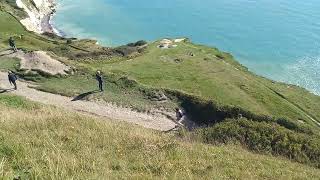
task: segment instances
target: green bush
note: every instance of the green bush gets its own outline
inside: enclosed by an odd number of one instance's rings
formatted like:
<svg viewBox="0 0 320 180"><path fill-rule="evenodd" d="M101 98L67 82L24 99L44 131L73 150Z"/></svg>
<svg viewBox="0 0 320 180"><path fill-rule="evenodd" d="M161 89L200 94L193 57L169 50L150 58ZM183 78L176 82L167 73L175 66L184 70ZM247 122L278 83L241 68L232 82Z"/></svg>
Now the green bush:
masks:
<svg viewBox="0 0 320 180"><path fill-rule="evenodd" d="M127 46L132 47L143 46L147 44L147 42L143 40L140 40L134 43L131 43L127 44Z"/></svg>
<svg viewBox="0 0 320 180"><path fill-rule="evenodd" d="M288 119L280 118L275 122L280 125L288 129L298 132L302 133L313 134L312 130L306 126L302 124L298 124L292 121L286 120Z"/></svg>
<svg viewBox="0 0 320 180"><path fill-rule="evenodd" d="M186 112L188 117L193 121L200 126L211 126L217 123L223 122L226 119L237 119L241 117L259 122L263 122L276 123L288 129L292 130L296 132L301 133L313 134L312 129L306 125L300 124L299 125L292 121L284 118L277 119L270 116L252 113L252 112L242 108L236 106L232 106L226 105L222 106L214 101L207 101L195 96L186 94L178 91L172 90L165 90L165 94L173 99L177 99L177 100Z"/></svg>
<svg viewBox="0 0 320 180"><path fill-rule="evenodd" d="M139 40L141 41L137 41L135 44L135 46L142 46L147 44L147 42L143 40Z"/></svg>
<svg viewBox="0 0 320 180"><path fill-rule="evenodd" d="M67 39L66 43L68 44L72 44L72 40L71 39Z"/></svg>
<svg viewBox="0 0 320 180"><path fill-rule="evenodd" d="M259 122L248 120L243 118L237 120L229 119L214 126L209 128L205 128L197 131L204 142L213 144L220 143L238 142L240 143L249 149L257 152L268 153L284 156L295 161L312 165L320 168L320 139L318 136L295 132L281 126L276 123Z"/></svg>
<svg viewBox="0 0 320 180"><path fill-rule="evenodd" d="M127 56L134 53L135 51L136 53L138 49L137 48L133 46L134 47L130 46L121 46L116 48L115 47L115 51L122 56Z"/></svg>

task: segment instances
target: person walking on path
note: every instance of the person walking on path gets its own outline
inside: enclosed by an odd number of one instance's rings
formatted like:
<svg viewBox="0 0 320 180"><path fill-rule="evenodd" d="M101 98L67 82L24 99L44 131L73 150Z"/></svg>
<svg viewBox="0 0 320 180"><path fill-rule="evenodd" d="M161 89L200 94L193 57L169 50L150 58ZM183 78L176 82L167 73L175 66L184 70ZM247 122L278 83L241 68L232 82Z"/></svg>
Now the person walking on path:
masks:
<svg viewBox="0 0 320 180"><path fill-rule="evenodd" d="M103 89L103 79L102 75L100 71L97 71L96 75L96 79L98 82L99 89L102 93Z"/></svg>
<svg viewBox="0 0 320 180"><path fill-rule="evenodd" d="M17 52L17 50L14 39L12 38L14 37L10 37L9 40L9 46L14 50L12 51Z"/></svg>
<svg viewBox="0 0 320 180"><path fill-rule="evenodd" d="M16 83L17 77L12 71L8 71L8 79L11 85L14 85L14 89L17 90L17 84Z"/></svg>

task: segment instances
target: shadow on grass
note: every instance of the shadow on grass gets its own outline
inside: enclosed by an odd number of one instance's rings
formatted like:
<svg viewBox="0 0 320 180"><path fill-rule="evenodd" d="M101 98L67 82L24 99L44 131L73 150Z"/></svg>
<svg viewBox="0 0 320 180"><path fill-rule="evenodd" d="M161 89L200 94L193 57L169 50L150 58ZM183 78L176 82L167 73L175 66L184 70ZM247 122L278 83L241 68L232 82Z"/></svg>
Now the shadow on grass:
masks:
<svg viewBox="0 0 320 180"><path fill-rule="evenodd" d="M83 93L73 98L72 101L77 101L82 100L86 97L92 94L100 92L96 90L92 91L91 91L84 93Z"/></svg>
<svg viewBox="0 0 320 180"><path fill-rule="evenodd" d="M9 89L0 89L0 94L1 94L13 91L15 89L13 88Z"/></svg>
<svg viewBox="0 0 320 180"><path fill-rule="evenodd" d="M7 56L15 53L15 52L10 50L7 50L0 52L0 57L5 56Z"/></svg>

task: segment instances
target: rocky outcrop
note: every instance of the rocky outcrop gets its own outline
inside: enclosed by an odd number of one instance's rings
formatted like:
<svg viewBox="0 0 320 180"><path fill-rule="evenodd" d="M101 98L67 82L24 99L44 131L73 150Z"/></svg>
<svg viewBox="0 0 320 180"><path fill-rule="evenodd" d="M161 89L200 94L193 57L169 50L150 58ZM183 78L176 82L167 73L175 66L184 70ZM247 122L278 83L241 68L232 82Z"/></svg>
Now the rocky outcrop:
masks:
<svg viewBox="0 0 320 180"><path fill-rule="evenodd" d="M50 18L54 11L54 0L16 0L16 2L17 6L25 10L28 15L29 16L25 19L21 20L21 23L30 31L32 31L37 33L41 33L48 32L53 33L53 29L51 25L50 24Z"/></svg>

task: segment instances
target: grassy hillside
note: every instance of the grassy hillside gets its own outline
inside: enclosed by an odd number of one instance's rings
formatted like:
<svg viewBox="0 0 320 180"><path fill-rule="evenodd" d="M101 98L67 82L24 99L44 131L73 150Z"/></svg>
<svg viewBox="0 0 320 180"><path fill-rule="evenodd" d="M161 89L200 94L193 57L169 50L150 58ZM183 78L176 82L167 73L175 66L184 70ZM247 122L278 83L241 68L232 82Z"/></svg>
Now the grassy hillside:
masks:
<svg viewBox="0 0 320 180"><path fill-rule="evenodd" d="M320 97L312 94L300 88L290 85L275 82L262 78L251 73L243 67L235 62L231 56L213 48L209 48L186 42L179 43L178 47L173 49L163 50L157 48L158 42L154 42L148 46L144 54L135 58L121 58L117 57L110 60L89 61L87 60L73 63L80 70L88 74L94 74L94 71L101 70L106 73L109 79L112 83L124 77L136 81L142 85L164 91L168 90L181 92L185 94L199 98L204 102L213 102L218 107L237 107L259 115L265 115L277 118L285 118L297 122L303 122L312 126L318 126L311 120L310 116L316 120L320 119ZM41 89L57 92L68 95L76 95L71 92L79 92L83 90L77 86L77 83L68 83L75 79L80 83L85 83L88 78L82 75L77 75L64 79L51 79L43 83ZM62 84L69 84L67 90L62 89ZM195 56L188 55L191 51ZM105 94L105 97L110 97L110 94ZM108 84L107 87L113 86Z"/></svg>
<svg viewBox="0 0 320 180"><path fill-rule="evenodd" d="M8 47L7 43L9 36L16 36L17 46L27 51L36 50L52 51L59 56L67 56L74 59L78 59L82 57L91 56L89 60L77 62L67 61L66 63L70 64L81 70L81 75L86 74L93 74L95 70L100 69L108 75L113 74L112 82L123 77L135 80L139 83L159 90L164 89L176 90L199 98L205 101L212 101L218 104L218 106L235 106L249 111L258 114L291 119L295 121L299 120L314 125L310 120L309 116L313 117L316 121L320 119L320 97L312 94L301 88L285 84L274 82L257 76L249 72L235 61L231 55L222 52L217 49L193 44L188 42L179 43L177 48L162 50L157 48L158 42L153 43L149 45L142 56L134 57L129 57L109 56L105 58L98 56L111 52L104 48L97 46L91 41L70 41L67 44L68 39L54 38L49 38L25 31L23 27L14 17L3 11L0 11L0 24L4 24L0 28L0 46L2 50ZM46 81L42 89L46 89L68 95L75 95L90 89L85 87L82 89L75 83L67 83L68 81L72 82L74 79L81 84L87 83L88 76L77 76L66 79L58 79L62 84L71 84L67 91L62 89L54 89L62 86L54 87L58 80ZM99 60L94 60L94 57L99 57ZM103 97L110 97L109 93ZM195 55L190 57L190 53Z"/></svg>
<svg viewBox="0 0 320 180"><path fill-rule="evenodd" d="M0 35L2 39L1 45L4 49L7 45L7 38L13 35L17 36L24 35L22 39L17 38L17 46L27 50L43 50L52 51L56 54L62 56L66 54L73 58L86 56L86 54L93 56L94 58L96 53L99 60L65 61L70 65L74 66L80 71L75 76L71 76L65 79L51 79L47 80L41 84L40 88L44 90L72 96L93 90L95 83L92 76L95 70L102 70L107 76L108 80L107 85L108 91L93 98L101 98L124 105L132 106L137 109L143 109L154 104L155 107L162 106L171 108L174 105L166 105L158 104L148 100L153 95L164 89L175 90L193 96L198 97L205 102L213 101L218 108L226 106L237 107L256 114L269 116L279 118L285 118L297 122L297 121L306 123L312 126L317 126L309 119L311 117L316 120L320 120L320 97L312 94L300 88L293 86L274 82L257 76L249 72L235 61L233 57L216 49L185 42L179 43L177 48L162 50L157 48L158 42L153 43L148 46L143 55L130 57L112 56L105 59L98 56L99 55L110 52L94 45L89 41L76 41L68 44L67 40L46 38L25 31L23 27L10 15L0 11L0 22L7 25L0 27ZM150 92L140 92L141 88L135 89L131 89L125 84L123 89L123 82L123 78L132 79L138 82L140 86L146 86L155 89ZM132 100L124 103L124 96ZM88 53L78 49L85 49L90 51ZM190 53L195 55L190 57Z"/></svg>
<svg viewBox="0 0 320 180"><path fill-rule="evenodd" d="M320 170L279 158L251 153L238 146L210 146L205 144L184 142L169 134L165 134L122 123L102 120L66 112L60 109L36 104L19 97L7 95L0 95L0 119L1 123L0 134L0 176L6 179L12 179L19 176L23 179L94 179L105 178L160 179L166 178L173 179L212 179L212 177L220 179L310 179L317 179L320 175Z"/></svg>
<svg viewBox="0 0 320 180"><path fill-rule="evenodd" d="M169 49L160 49L158 41L150 43L145 47L125 46L114 48L107 48L96 45L94 41L86 40L64 39L51 34L39 35L26 31L13 16L4 11L0 11L0 28L0 51L6 50L8 38L14 35L18 47L26 52L37 50L50 51L54 57L73 67L74 73L64 77L56 76L29 75L19 72L18 60L13 58L0 57L0 69L9 69L16 70L20 77L35 81L39 90L70 96L86 95L84 99L100 99L142 111L159 110L172 111L177 106L182 106L192 120L205 127L192 132L181 132L179 141L176 136L163 134L122 124L114 124L68 113L57 113L61 110L33 104L15 97L3 96L3 122L7 122L4 141L12 149L2 157L14 157L12 161L5 159L8 164L5 173L10 176L19 173L25 176L54 178L55 177L76 177L96 178L100 176L120 177L197 178L203 177L234 178L305 178L310 179L318 177L318 169L289 162L283 159L249 153L243 147L254 152L283 157L320 168L320 129L317 124L320 118L320 97L310 93L302 88L269 80L254 74L238 63L230 54L222 52L217 49L194 44L188 41L177 43L177 47ZM94 93L96 86L94 72L100 70L105 74L106 92ZM229 143L241 144L243 146L220 146ZM33 155L27 156L32 149L36 149ZM44 118L42 114L49 114ZM19 116L10 116L15 113Z"/></svg>
<svg viewBox="0 0 320 180"><path fill-rule="evenodd" d="M66 54L70 56L75 56L76 54L94 51L104 49L95 45L95 41L87 40L81 40L74 43L69 39L61 38L56 36L52 34L46 34L40 35L27 31L19 21L18 17L14 16L14 15L7 12L6 9L2 10L0 8L0 47L2 51L8 48L8 38L13 36L15 40L18 47L19 48L25 51L33 51L38 50L51 51L60 56L65 56ZM90 48L87 47L90 46Z"/></svg>

